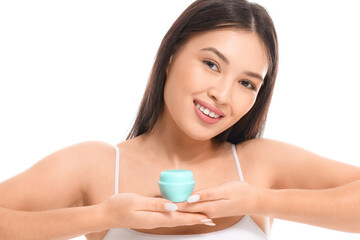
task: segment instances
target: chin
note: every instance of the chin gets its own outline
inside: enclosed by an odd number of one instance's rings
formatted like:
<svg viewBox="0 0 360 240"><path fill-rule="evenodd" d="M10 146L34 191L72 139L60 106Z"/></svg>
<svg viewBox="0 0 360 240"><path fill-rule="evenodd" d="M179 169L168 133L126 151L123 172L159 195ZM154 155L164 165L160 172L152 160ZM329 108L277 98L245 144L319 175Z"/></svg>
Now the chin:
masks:
<svg viewBox="0 0 360 240"><path fill-rule="evenodd" d="M223 127L218 126L214 128L214 126L212 127L206 127L204 126L202 127L196 124L189 124L191 123L181 124L181 122L178 126L182 131L184 133L189 137L194 140L199 141L207 141L212 139L229 128L227 123L226 126L227 128L224 129L224 125L221 126Z"/></svg>
<svg viewBox="0 0 360 240"><path fill-rule="evenodd" d="M220 133L210 133L210 131L209 131L206 133L200 134L199 132L189 131L191 132L186 132L187 135L191 138L198 141L206 141L210 140L219 134Z"/></svg>

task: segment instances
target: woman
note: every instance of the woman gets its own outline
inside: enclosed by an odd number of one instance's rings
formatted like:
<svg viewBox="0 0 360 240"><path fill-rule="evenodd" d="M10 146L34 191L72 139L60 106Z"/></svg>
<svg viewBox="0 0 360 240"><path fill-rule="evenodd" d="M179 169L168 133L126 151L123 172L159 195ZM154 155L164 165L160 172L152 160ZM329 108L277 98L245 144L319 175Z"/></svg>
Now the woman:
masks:
<svg viewBox="0 0 360 240"><path fill-rule="evenodd" d="M0 191L5 197L0 202L2 214L8 225L3 231L4 239L24 238L29 240L29 235L17 231L20 217L22 222L31 221L34 225L26 232L36 239L40 238L47 239L87 234L88 239L116 239L146 236L194 234L192 238L198 238L196 234L207 233L206 239L230 238L267 239L273 218L280 218L344 231L359 232L357 205L358 197L350 192L359 189L360 168L329 160L293 146L261 137L275 81L277 68L277 38L271 19L260 6L242 1L197 1L182 14L169 31L161 45L136 121L127 141L118 144L116 148L108 144L96 142L86 142L55 152L27 171L1 184ZM174 168L185 168L193 171L197 185L193 196L185 203L173 204L159 196L159 190L156 184L160 171ZM28 211L49 210L38 212L14 212L9 209ZM338 212L333 206L339 206L342 211ZM137 229L132 231L123 228ZM27 183L25 188L20 186Z"/></svg>

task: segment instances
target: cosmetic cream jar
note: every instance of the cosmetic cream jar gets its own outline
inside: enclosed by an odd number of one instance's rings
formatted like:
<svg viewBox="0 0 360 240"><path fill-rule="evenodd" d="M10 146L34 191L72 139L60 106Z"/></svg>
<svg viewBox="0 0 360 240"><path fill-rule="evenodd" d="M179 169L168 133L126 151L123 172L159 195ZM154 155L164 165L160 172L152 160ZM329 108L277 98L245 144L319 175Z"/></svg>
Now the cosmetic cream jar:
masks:
<svg viewBox="0 0 360 240"><path fill-rule="evenodd" d="M162 197L167 199L173 202L183 202L187 200L187 199L192 193L194 189L195 183L193 176L193 174L190 170L180 169L172 169L168 170L162 171L160 175L159 186L161 193Z"/></svg>

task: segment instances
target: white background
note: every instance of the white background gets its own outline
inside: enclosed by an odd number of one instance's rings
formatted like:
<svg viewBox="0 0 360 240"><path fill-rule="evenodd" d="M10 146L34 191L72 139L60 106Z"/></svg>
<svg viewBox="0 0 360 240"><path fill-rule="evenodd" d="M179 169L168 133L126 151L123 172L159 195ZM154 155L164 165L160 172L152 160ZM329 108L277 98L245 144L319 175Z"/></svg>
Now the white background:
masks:
<svg viewBox="0 0 360 240"><path fill-rule="evenodd" d="M13 1L0 1L0 182L22 172L47 155L61 148L86 140L99 140L114 144L124 140L134 120L156 52L162 38L177 17L193 0L173 1L168 0L146 1L82 1L77 0L47 1ZM360 100L358 67L360 54L358 25L360 18L356 1L263 1L257 2L264 5L271 15L277 28L280 46L280 61L278 77L264 136L293 144L327 157L354 165L360 166L357 136L360 132L358 104ZM282 220L275 220L271 235L271 239L359 239L359 235L335 231Z"/></svg>

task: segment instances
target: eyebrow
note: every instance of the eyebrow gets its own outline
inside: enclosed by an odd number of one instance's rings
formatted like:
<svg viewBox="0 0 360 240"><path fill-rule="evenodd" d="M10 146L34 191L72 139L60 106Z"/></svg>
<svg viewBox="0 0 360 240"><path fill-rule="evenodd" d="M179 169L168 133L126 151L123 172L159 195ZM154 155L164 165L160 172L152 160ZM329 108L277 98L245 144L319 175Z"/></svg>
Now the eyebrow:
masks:
<svg viewBox="0 0 360 240"><path fill-rule="evenodd" d="M245 74L251 77L252 77L259 79L262 83L264 80L261 75L258 74L250 71L246 71Z"/></svg>
<svg viewBox="0 0 360 240"><path fill-rule="evenodd" d="M207 47L207 48L200 49L203 51L203 50L208 51L210 51L214 53L222 60L227 64L229 64L229 60L219 51L215 48L211 47Z"/></svg>
<svg viewBox="0 0 360 240"><path fill-rule="evenodd" d="M229 64L229 60L219 51L215 48L211 47L209 47L201 49L201 51L210 51L214 53L222 60L227 64ZM263 82L264 80L260 74L249 71L246 71L245 74L251 77L257 78L258 79Z"/></svg>

